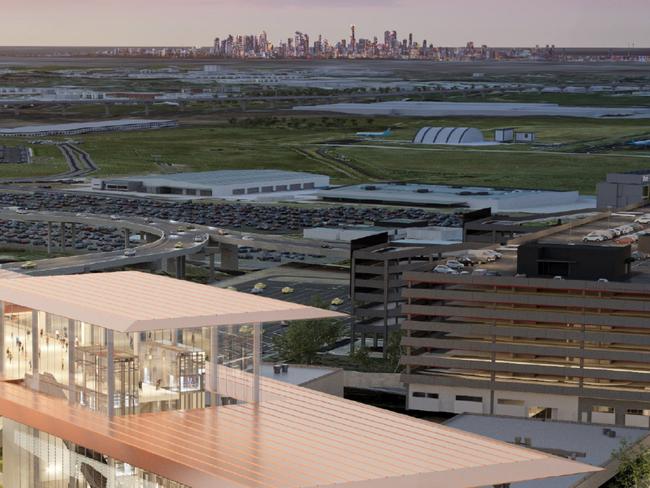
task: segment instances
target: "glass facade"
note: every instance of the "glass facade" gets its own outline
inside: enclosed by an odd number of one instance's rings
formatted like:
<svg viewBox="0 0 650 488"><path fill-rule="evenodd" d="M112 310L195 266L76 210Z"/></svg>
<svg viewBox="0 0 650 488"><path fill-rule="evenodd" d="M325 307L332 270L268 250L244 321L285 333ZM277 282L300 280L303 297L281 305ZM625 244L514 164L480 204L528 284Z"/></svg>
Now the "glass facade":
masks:
<svg viewBox="0 0 650 488"><path fill-rule="evenodd" d="M4 487L11 488L190 488L181 484L143 470L124 462L111 458L99 453L5 418L2 422L3 472L2 478Z"/></svg>
<svg viewBox="0 0 650 488"><path fill-rule="evenodd" d="M205 407L238 402L259 401L259 373L254 360L255 347L260 347L261 326L247 325L220 327L207 327L127 333L117 332L91 324L5 302L0 324L4 353L0 363L5 379L24 380L25 386L108 415L123 415Z"/></svg>

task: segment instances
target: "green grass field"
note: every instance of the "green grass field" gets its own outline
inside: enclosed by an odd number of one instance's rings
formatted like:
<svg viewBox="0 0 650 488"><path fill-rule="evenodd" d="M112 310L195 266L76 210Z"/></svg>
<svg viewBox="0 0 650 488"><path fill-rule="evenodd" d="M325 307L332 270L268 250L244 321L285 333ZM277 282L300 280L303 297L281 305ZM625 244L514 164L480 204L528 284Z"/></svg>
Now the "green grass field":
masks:
<svg viewBox="0 0 650 488"><path fill-rule="evenodd" d="M63 156L57 147L52 145L31 145L34 152L33 162L29 164L4 164L0 165L0 178L17 178L39 176L45 176L64 172L68 170L68 167ZM24 142L16 139L0 139L0 145L12 146L20 144Z"/></svg>
<svg viewBox="0 0 650 488"><path fill-rule="evenodd" d="M578 189L585 193L593 193L597 182L602 180L607 172L650 168L650 153L626 149L621 144L632 139L650 138L650 124L642 120L555 118L381 118L321 116L256 116L249 114L236 114L227 119L223 117L187 116L179 129L82 135L82 146L100 167L99 176L226 169L267 168L319 172L331 175L335 183L350 183L371 180L416 180L428 182L539 188ZM408 143L421 126L469 126L481 128L489 140L494 128L510 126L537 133L536 145L505 145L481 147L447 147L413 146ZM37 156L33 165L6 165L0 169L2 176L27 176L59 173L66 169L62 156L55 146L33 146ZM382 130L388 127L394 127L394 134L386 141L369 141L348 145L336 141L353 139L358 130Z"/></svg>

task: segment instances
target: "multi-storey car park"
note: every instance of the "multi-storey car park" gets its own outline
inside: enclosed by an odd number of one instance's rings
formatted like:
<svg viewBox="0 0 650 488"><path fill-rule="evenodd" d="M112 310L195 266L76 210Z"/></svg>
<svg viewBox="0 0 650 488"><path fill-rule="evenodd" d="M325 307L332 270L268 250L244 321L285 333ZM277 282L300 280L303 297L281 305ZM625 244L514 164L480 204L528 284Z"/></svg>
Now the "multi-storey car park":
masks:
<svg viewBox="0 0 650 488"><path fill-rule="evenodd" d="M419 410L479 413L650 427L650 314L647 307L650 291L646 285L626 283L515 277L470 277L411 272L404 275L409 285L404 291L406 320L404 324L406 353L402 360L406 368L403 379L409 386L408 407Z"/></svg>
<svg viewBox="0 0 650 488"><path fill-rule="evenodd" d="M2 418L3 485L14 488L54 486L79 487L223 488L246 487L341 487L506 486L511 482L600 471L591 466L370 407L260 376L262 322L338 317L338 313L142 273L128 272L28 278L5 271L0 275L0 372L0 414Z"/></svg>
<svg viewBox="0 0 650 488"><path fill-rule="evenodd" d="M554 233L548 229L511 241L518 245L502 252L511 255L498 265L502 276L452 275L413 271L404 272L403 306L403 380L408 386L408 407L414 410L479 413L646 427L650 427L650 318L647 302L650 297L648 263L635 251L637 244L609 238L602 242L582 243L587 235L623 227L648 211L644 207L632 211L592 216ZM643 241L645 229L636 234Z"/></svg>

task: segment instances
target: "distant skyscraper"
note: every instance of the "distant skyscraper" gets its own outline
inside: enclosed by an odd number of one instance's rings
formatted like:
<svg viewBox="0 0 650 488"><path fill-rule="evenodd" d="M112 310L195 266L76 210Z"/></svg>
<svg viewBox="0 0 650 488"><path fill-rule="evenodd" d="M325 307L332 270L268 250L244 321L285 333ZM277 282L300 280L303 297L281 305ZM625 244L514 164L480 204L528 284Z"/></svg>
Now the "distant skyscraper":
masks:
<svg viewBox="0 0 650 488"><path fill-rule="evenodd" d="M350 47L352 52L356 51L357 44L356 39L356 27L353 23L353 25L351 25L351 34Z"/></svg>

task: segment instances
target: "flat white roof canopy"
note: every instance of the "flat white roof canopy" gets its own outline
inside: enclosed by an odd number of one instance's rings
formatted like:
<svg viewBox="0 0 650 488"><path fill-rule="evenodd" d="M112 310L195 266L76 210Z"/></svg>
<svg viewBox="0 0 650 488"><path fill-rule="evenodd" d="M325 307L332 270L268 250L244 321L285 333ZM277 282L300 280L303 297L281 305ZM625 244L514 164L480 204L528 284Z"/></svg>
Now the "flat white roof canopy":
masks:
<svg viewBox="0 0 650 488"><path fill-rule="evenodd" d="M285 321L345 317L340 313L316 308L145 273L129 271L92 274L38 277L0 280L0 300L22 306L85 322L119 332L135 332Z"/></svg>

